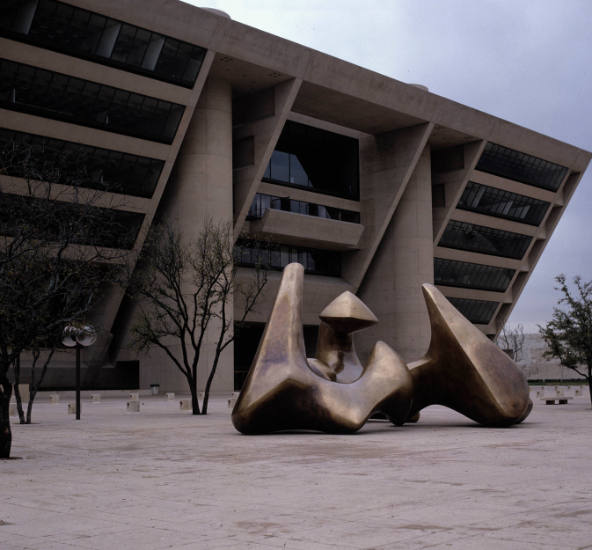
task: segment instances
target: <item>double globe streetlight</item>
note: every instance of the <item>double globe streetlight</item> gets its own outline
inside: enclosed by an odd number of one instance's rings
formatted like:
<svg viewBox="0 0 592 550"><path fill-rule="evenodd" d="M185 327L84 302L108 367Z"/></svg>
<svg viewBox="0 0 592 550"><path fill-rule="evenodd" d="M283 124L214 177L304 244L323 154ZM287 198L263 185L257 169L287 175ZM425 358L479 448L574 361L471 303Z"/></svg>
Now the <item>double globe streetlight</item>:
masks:
<svg viewBox="0 0 592 550"><path fill-rule="evenodd" d="M80 351L83 347L87 347L95 343L96 339L96 329L90 325L85 325L81 327L77 327L72 325L69 325L64 328L62 342L67 347L76 347L76 420L80 420Z"/></svg>

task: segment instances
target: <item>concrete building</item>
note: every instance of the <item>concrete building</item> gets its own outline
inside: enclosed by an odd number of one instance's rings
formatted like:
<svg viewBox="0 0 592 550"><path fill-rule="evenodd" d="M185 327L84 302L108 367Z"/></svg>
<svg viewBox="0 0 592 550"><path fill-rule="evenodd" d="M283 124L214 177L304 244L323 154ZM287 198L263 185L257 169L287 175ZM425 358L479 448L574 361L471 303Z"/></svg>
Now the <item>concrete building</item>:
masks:
<svg viewBox="0 0 592 550"><path fill-rule="evenodd" d="M244 241L264 237L275 243L266 253L273 270L264 296L235 345L225 357L214 384L214 391L230 391L241 384L277 289L281 267L296 260L306 267L304 318L312 350L319 311L344 289L357 293L379 317L379 325L360 334L356 344L363 356L378 338L386 341L408 360L419 358L427 347L430 333L420 284L433 281L456 307L488 336L496 335L507 319L590 160L590 153L434 94L423 87L398 81L236 22L219 11L202 9L174 0L6 0L0 6L0 142L21 139L43 145L43 151L84 151L88 169L107 191L127 230L128 249L141 250L149 225L161 217L176 223L187 239L198 233L206 217L232 222L242 278L251 277L254 245ZM185 382L158 353L140 356L129 346L128 334L134 307L115 289L102 302L100 321L110 335L99 349L103 368L138 360L140 387L158 383L162 389L183 389ZM0 177L4 192L19 194L19 174ZM209 341L202 360L206 366L212 354Z"/></svg>
<svg viewBox="0 0 592 550"><path fill-rule="evenodd" d="M585 380L572 370L561 365L560 361L556 358L548 358L544 356L546 349L546 345L542 337L538 333L524 334L524 341L520 356L517 361L519 366L530 381L535 382L584 382ZM582 370L585 372L585 366Z"/></svg>

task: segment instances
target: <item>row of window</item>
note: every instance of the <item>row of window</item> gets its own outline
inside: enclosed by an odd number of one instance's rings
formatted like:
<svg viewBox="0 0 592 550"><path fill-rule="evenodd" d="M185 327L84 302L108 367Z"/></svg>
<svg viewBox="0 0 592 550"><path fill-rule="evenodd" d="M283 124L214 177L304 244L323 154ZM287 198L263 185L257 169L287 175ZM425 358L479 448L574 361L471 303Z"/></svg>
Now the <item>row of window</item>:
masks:
<svg viewBox="0 0 592 550"><path fill-rule="evenodd" d="M474 289L495 291L502 292L506 291L516 270L479 264L444 259L438 258L434 258L434 276L435 284L449 286Z"/></svg>
<svg viewBox="0 0 592 550"><path fill-rule="evenodd" d="M109 65L190 88L193 86L202 64L206 49L95 13L54 0L4 0L0 5L0 32L5 36L45 48Z"/></svg>
<svg viewBox="0 0 592 550"><path fill-rule="evenodd" d="M248 218L253 219L262 218L266 210L271 209L279 210L312 216L354 223L360 223L360 216L359 212L341 209L292 199L285 197L280 197L261 193L257 193L254 198L248 213Z"/></svg>
<svg viewBox="0 0 592 550"><path fill-rule="evenodd" d="M0 107L12 110L30 113L45 117L141 138L170 144L173 140L185 108L181 105L135 93L26 65L6 60L0 59Z"/></svg>
<svg viewBox="0 0 592 550"><path fill-rule="evenodd" d="M567 173L568 169L560 165L496 144L488 142L475 169L502 177L518 181L523 183L556 192Z"/></svg>
<svg viewBox="0 0 592 550"><path fill-rule="evenodd" d="M447 225L438 246L516 259L521 259L524 255L530 244L532 237L516 233L459 221L451 220Z"/></svg>
<svg viewBox="0 0 592 550"><path fill-rule="evenodd" d="M264 181L303 188L316 192L334 195L355 200L359 197L358 140L287 120L263 177Z"/></svg>
<svg viewBox="0 0 592 550"><path fill-rule="evenodd" d="M491 320L499 304L498 302L450 297L448 299L456 309L471 322L477 324L488 324Z"/></svg>
<svg viewBox="0 0 592 550"><path fill-rule="evenodd" d="M268 243L245 240L238 240L234 250L234 262L238 265L249 267L258 266L268 269L281 270L290 263L297 262L303 265L306 273L339 277L341 273L340 253L333 251L321 250Z"/></svg>
<svg viewBox="0 0 592 550"><path fill-rule="evenodd" d="M15 236L25 228L32 235L38 235L45 240L95 246L129 250L133 247L144 218L144 214L98 207L87 204L53 201L48 209L47 200L7 194L1 194L0 199L0 235Z"/></svg>
<svg viewBox="0 0 592 550"><path fill-rule="evenodd" d="M551 203L470 181L467 185L457 205L459 209L467 210L537 226L541 223Z"/></svg>
<svg viewBox="0 0 592 550"><path fill-rule="evenodd" d="M7 130L0 128L0 153L2 160L0 169L3 174L28 179L82 187L149 198L153 194L164 163L163 161L56 139Z"/></svg>

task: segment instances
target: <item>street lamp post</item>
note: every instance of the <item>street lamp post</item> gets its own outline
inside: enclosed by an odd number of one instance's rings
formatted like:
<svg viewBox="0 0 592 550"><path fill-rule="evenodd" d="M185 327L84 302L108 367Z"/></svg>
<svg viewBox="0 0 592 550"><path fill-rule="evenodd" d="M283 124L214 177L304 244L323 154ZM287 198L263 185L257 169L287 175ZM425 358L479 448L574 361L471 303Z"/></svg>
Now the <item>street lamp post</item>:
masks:
<svg viewBox="0 0 592 550"><path fill-rule="evenodd" d="M87 347L95 343L96 339L96 331L91 325L87 325L80 327L78 327L71 325L64 327L62 343L68 347L76 347L76 420L80 420L80 358L81 356L80 351L83 347Z"/></svg>

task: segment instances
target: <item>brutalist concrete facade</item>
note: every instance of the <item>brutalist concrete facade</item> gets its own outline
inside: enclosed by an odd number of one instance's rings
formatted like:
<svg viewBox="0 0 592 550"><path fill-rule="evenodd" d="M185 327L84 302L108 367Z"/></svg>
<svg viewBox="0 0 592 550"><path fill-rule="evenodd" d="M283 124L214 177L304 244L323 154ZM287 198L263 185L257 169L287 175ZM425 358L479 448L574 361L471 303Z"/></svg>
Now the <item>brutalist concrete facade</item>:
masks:
<svg viewBox="0 0 592 550"><path fill-rule="evenodd" d="M423 88L398 81L231 20L223 14L171 0L26 0L4 3L0 10L0 49L2 60L0 94L0 126L4 137L20 133L61 144L83 144L106 156L124 153L128 168L110 174L121 185L112 192L123 210L143 215L135 231L133 251L140 252L149 226L160 217L176 224L187 239L198 233L204 220L211 217L233 223L242 278L252 277L248 254L239 253L246 238L272 240L270 281L255 313L249 319L256 332L265 322L279 282L281 267L290 261L302 261L307 269L304 319L313 334L320 309L345 289L357 293L377 315L381 323L359 335L357 345L363 356L378 338L388 342L408 361L421 357L429 342L429 327L419 284L435 283L471 321L488 335L496 335L508 317L590 160L590 153L436 95ZM104 299L99 321L111 334L100 349L100 362L140 359L140 387L158 383L166 390L184 389L185 381L159 353L139 356L129 345L128 331L133 321L133 308L115 288ZM236 386L233 350L228 350L215 381L214 392L228 392ZM0 175L3 191L18 194L22 180ZM205 367L211 358L212 342L208 340L202 362Z"/></svg>

